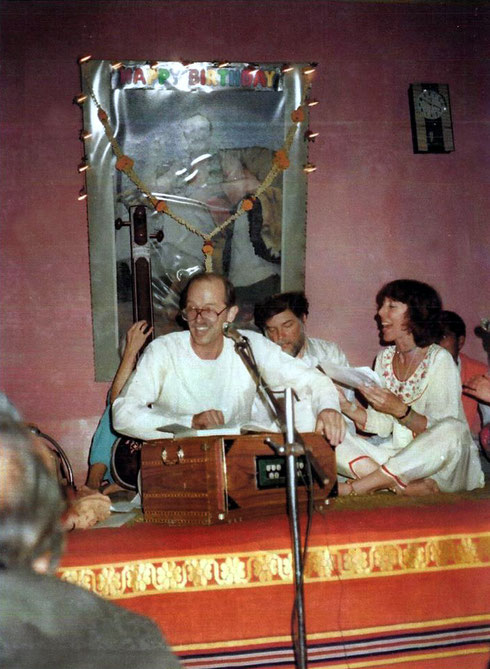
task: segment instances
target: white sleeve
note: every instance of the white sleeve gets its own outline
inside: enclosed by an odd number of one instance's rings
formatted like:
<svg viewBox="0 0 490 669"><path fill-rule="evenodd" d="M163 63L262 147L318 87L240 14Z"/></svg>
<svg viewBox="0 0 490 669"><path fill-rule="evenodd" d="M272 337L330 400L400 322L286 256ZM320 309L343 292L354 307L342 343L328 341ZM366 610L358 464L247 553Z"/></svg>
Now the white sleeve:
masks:
<svg viewBox="0 0 490 669"><path fill-rule="evenodd" d="M310 368L300 360L283 352L280 347L260 335L254 334L251 343L259 368L266 382L275 390L280 390L290 387L294 389L299 397L310 396L315 417L324 409L333 409L340 412L338 394L330 378L315 369Z"/></svg>
<svg viewBox="0 0 490 669"><path fill-rule="evenodd" d="M423 412L427 419L427 429L441 420L450 417L462 420L464 416L461 397L461 379L459 371L450 354L444 349L439 349L434 356L434 360L428 371L428 378L425 407Z"/></svg>
<svg viewBox="0 0 490 669"><path fill-rule="evenodd" d="M329 342L329 347L330 349L328 353L325 357L332 362L336 364L345 367L350 367L347 357L341 348L337 344L333 342Z"/></svg>
<svg viewBox="0 0 490 669"><path fill-rule="evenodd" d="M367 419L364 427L364 431L370 434L376 434L382 437L387 437L392 433L395 420L394 417L388 414L377 411L368 405L367 408ZM381 364L381 354L378 354L375 364L375 370L382 381L383 379L383 370Z"/></svg>
<svg viewBox="0 0 490 669"><path fill-rule="evenodd" d="M159 345L158 355L155 350L155 342L151 342L146 349L139 361L136 369L113 404L112 409L112 417L114 430L125 435L145 440L150 439L165 438L165 433L160 432L155 429L167 424L176 422L176 416L164 414L160 407L152 407L160 395L165 374L165 355L166 349ZM184 417L179 417L178 422L185 425Z"/></svg>

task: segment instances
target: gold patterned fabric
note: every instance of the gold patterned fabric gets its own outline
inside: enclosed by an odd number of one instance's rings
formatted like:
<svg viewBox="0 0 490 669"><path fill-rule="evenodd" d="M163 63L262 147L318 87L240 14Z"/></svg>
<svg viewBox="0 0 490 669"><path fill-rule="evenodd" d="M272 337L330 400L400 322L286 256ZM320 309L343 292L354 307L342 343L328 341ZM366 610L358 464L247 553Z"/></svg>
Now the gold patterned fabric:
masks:
<svg viewBox="0 0 490 669"><path fill-rule="evenodd" d="M59 568L59 575L62 579L86 588L106 598L115 599L170 593L176 593L292 584L293 575L291 550L287 548L279 551L246 552L234 554L179 555L169 558L153 557L116 563L91 564ZM305 572L305 583L386 577L490 566L490 532L486 533L445 535L395 541L394 540L325 546L314 546L309 549Z"/></svg>

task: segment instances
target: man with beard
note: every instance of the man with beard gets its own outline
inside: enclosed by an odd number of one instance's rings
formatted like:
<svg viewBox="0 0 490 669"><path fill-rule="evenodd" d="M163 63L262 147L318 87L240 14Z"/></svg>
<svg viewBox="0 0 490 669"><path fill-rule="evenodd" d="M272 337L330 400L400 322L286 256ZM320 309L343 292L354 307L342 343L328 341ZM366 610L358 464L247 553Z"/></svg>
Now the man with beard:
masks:
<svg viewBox="0 0 490 669"><path fill-rule="evenodd" d="M317 338L307 337L305 331L305 327L309 310L309 303L304 292L286 292L274 295L255 306L254 317L256 326L272 341L280 346L283 351L291 356L302 360L308 367L322 369L322 361L327 361L343 367L348 367L349 363L345 354L336 343ZM266 409L261 401L257 400L254 406L253 417L255 421L263 423ZM300 424L299 430L306 431L310 429L308 422L303 416L305 412L303 405L298 405L297 420ZM354 395L352 391L343 389L343 393L350 401L354 401ZM352 422L348 420L348 425L354 433L355 429Z"/></svg>

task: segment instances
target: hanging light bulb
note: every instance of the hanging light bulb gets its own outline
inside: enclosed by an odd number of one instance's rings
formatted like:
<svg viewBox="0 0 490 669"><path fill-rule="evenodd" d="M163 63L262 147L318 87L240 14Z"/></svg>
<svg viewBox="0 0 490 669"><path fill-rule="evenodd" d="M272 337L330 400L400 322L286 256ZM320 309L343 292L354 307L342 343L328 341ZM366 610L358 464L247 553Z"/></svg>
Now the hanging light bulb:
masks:
<svg viewBox="0 0 490 669"><path fill-rule="evenodd" d="M314 141L314 140L319 134L319 132L315 132L310 130L307 130L304 135L306 140L310 141Z"/></svg>
<svg viewBox="0 0 490 669"><path fill-rule="evenodd" d="M84 56L83 56L78 59L78 63L80 64L84 63L88 61L92 58L92 55L86 55Z"/></svg>
<svg viewBox="0 0 490 669"><path fill-rule="evenodd" d="M81 201L85 200L88 196L84 185L79 191L78 200Z"/></svg>
<svg viewBox="0 0 490 669"><path fill-rule="evenodd" d="M308 174L314 172L317 168L316 166L311 163L307 163L303 168L303 171Z"/></svg>

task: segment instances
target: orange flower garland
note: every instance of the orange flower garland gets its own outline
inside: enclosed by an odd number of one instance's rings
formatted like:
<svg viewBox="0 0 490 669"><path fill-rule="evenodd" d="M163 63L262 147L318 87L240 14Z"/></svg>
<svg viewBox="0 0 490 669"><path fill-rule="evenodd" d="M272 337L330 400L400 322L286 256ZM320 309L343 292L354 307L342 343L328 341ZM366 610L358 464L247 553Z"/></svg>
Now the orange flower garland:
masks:
<svg viewBox="0 0 490 669"><path fill-rule="evenodd" d="M116 169L120 170L121 171L126 172L132 169L134 162L130 157L126 155L123 155L117 160L116 165Z"/></svg>
<svg viewBox="0 0 490 669"><path fill-rule="evenodd" d="M275 153L274 158L274 163L280 170L285 170L289 167L290 163L287 153L284 149L280 149Z"/></svg>
<svg viewBox="0 0 490 669"><path fill-rule="evenodd" d="M291 120L295 123L299 123L303 122L305 117L304 114L304 110L300 105L297 109L292 112L291 113Z"/></svg>
<svg viewBox="0 0 490 669"><path fill-rule="evenodd" d="M254 203L256 198L252 196L253 197L246 198L242 200L242 207L243 211L249 211L253 209Z"/></svg>
<svg viewBox="0 0 490 669"><path fill-rule="evenodd" d="M157 201L157 204L153 206L155 206L156 211L161 212L169 211L168 210L168 206L166 202L162 200L159 201Z"/></svg>

